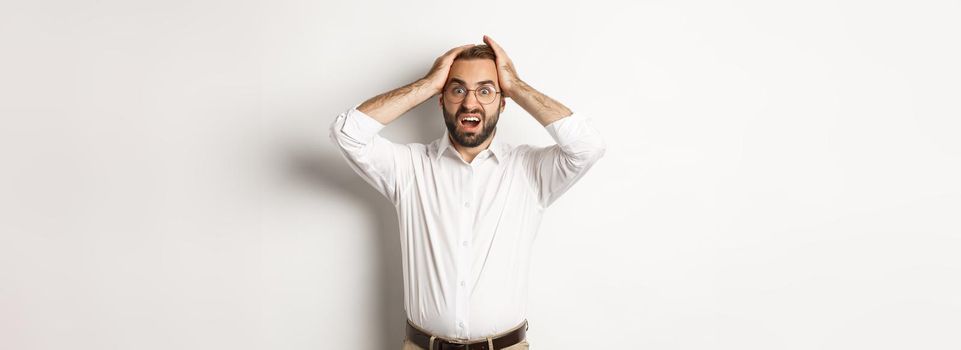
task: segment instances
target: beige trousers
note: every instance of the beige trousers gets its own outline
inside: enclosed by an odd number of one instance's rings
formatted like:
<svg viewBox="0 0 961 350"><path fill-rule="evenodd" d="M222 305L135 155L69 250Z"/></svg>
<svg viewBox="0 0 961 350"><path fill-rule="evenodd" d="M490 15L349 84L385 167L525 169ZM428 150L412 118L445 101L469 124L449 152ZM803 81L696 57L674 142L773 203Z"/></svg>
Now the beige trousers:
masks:
<svg viewBox="0 0 961 350"><path fill-rule="evenodd" d="M504 348L506 350L529 350L530 348L528 341L526 339L510 347ZM402 350L427 350L420 347L407 339L404 339L403 343Z"/></svg>

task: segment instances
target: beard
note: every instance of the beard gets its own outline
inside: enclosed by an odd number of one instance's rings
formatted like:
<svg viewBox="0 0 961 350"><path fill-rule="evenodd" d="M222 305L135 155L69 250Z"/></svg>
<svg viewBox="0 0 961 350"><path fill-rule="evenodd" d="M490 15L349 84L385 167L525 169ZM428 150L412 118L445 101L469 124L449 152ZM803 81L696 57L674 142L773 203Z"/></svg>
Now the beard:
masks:
<svg viewBox="0 0 961 350"><path fill-rule="evenodd" d="M459 109L456 115L449 113L445 107L442 107L445 123L452 138L456 143L464 147L475 147L480 145L486 141L494 132L498 121L500 112L499 107L497 112L492 116L487 116L483 109L468 110L463 108ZM466 132L459 129L458 115L467 114L473 114L475 113L484 116L482 121L483 125L480 132Z"/></svg>

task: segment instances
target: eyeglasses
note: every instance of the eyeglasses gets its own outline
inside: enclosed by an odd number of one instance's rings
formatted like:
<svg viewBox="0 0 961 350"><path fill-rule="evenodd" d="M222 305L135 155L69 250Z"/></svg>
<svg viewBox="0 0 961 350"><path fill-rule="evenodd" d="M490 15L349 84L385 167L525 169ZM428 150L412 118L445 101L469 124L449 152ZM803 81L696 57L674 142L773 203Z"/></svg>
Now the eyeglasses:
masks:
<svg viewBox="0 0 961 350"><path fill-rule="evenodd" d="M476 98L482 104L488 104L492 103L500 92L496 91L493 87L488 86L484 86L478 89L473 90L464 88L463 86L457 85L450 85L444 92L445 100L455 104L463 101L466 97L469 91L473 91Z"/></svg>

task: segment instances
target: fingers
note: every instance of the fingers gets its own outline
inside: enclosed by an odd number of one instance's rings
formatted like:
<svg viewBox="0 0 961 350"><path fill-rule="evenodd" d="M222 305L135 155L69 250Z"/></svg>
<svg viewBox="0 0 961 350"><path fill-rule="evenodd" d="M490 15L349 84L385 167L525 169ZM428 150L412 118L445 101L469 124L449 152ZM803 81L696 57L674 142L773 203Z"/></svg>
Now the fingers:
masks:
<svg viewBox="0 0 961 350"><path fill-rule="evenodd" d="M500 46L490 37L484 34L483 38L484 42L494 50L497 57L501 57L506 58L506 54Z"/></svg>
<svg viewBox="0 0 961 350"><path fill-rule="evenodd" d="M471 47L475 46L475 44L469 44L465 45L453 48L446 53L445 56L454 56L464 50Z"/></svg>

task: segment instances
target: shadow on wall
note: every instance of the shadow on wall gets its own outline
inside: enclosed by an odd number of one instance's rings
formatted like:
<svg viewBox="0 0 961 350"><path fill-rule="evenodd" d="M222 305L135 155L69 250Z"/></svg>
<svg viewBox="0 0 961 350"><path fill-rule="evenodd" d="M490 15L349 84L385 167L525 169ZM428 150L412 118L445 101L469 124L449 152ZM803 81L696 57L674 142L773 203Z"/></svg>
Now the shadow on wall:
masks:
<svg viewBox="0 0 961 350"><path fill-rule="evenodd" d="M376 247L371 250L379 261L373 264L379 268L377 273L371 274L376 279L367 285L381 292L377 299L369 301L378 306L379 314L370 316L377 319L376 326L368 329L370 335L379 335L380 339L372 340L381 349L398 349L405 336L406 314L404 310L403 277L399 229L395 209L388 199L382 196L353 171L329 139L328 133L330 125L341 111L336 111L321 119L324 127L322 135L315 135L323 139L324 152L318 152L315 147L299 146L290 146L283 150L288 174L294 182L305 184L307 188L316 189L319 196L329 196L334 192L341 198L352 198L367 211L368 216L376 225L374 231L362 233L375 236ZM443 135L443 120L435 97L428 100L400 118L409 120L404 124L412 123L405 131L423 144ZM316 145L318 140L311 139L297 145Z"/></svg>

